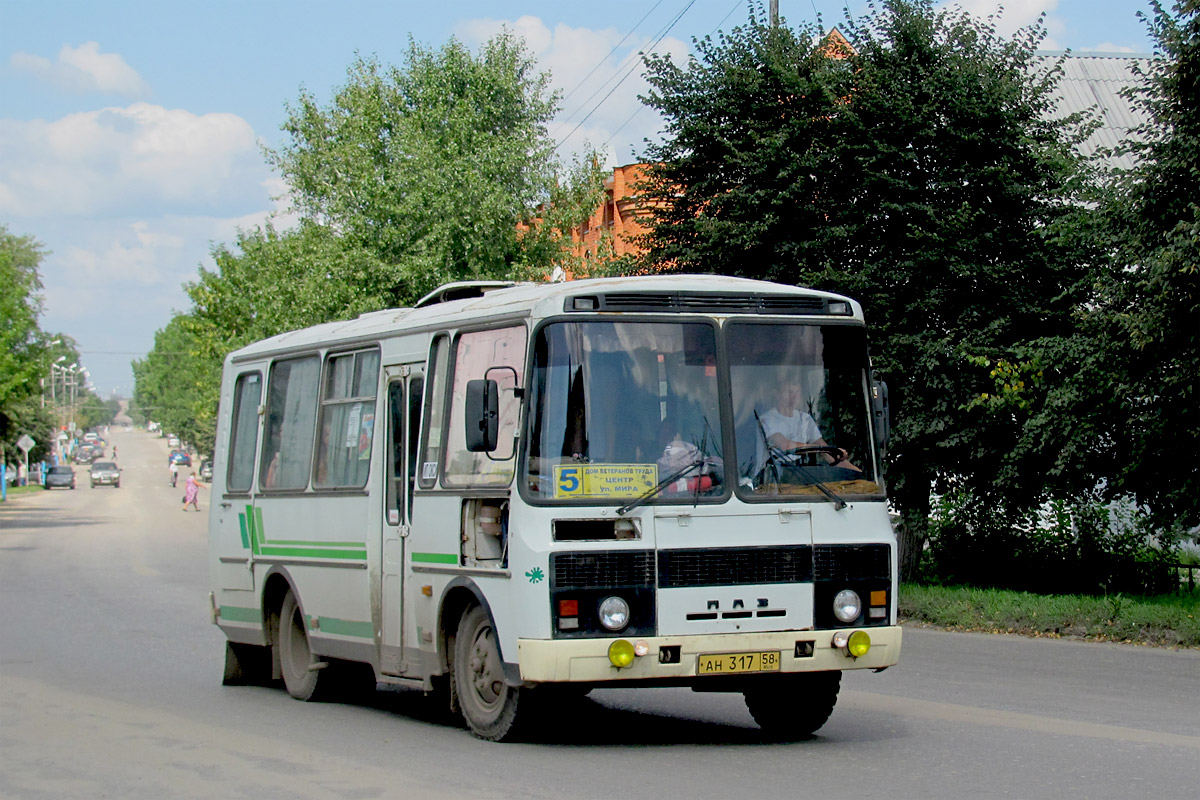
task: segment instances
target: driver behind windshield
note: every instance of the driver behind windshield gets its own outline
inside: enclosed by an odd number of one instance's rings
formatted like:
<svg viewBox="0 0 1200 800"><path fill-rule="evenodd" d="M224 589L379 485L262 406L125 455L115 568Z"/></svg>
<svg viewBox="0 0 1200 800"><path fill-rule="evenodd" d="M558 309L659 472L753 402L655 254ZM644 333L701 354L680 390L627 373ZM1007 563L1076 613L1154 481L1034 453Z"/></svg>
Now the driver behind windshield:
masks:
<svg viewBox="0 0 1200 800"><path fill-rule="evenodd" d="M767 445L781 451L793 461L803 454L790 454L798 448L817 447L830 447L823 437L813 417L799 408L803 397L803 389L799 384L785 381L778 386L775 406L762 413L759 417L761 432L756 455L756 472L762 469L768 457ZM848 454L846 450L839 448L837 454L826 451L818 454L831 465L836 465L861 472L861 469L847 461Z"/></svg>

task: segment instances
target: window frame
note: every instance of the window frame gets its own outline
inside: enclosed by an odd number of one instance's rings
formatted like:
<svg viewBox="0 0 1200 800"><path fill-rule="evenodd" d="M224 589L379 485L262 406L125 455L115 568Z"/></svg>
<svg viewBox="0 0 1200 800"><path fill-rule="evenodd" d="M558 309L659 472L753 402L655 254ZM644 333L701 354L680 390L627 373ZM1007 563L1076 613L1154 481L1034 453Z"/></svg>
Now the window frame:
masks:
<svg viewBox="0 0 1200 800"><path fill-rule="evenodd" d="M381 349L377 344L333 351L327 351L324 355L313 441L314 452L311 461L310 487L317 492L362 491L369 484L378 419L378 403L381 368ZM344 483L318 480L324 466L327 473L337 465L326 463L326 448L321 445L326 423L338 409L360 406L359 427L361 435L362 421L369 411L371 415L371 426L369 432L365 459L360 455L358 461L366 460L366 469L358 483ZM341 359L351 358L351 391L362 390L361 359L374 355L374 375L367 385L372 391L370 395L358 394L344 396L332 396L337 388L331 385L334 376L335 362ZM331 439L334 433L330 428Z"/></svg>
<svg viewBox="0 0 1200 800"><path fill-rule="evenodd" d="M261 434L261 416L260 411L263 407L263 394L265 383L262 369L254 369L238 373L234 380L231 402L230 427L228 441L228 454L225 479L225 493L233 495L248 495L254 490L257 472L256 466ZM239 431L246 430L239 426L243 409L241 402L244 380L252 376L258 379L258 396L253 408L253 439L249 444L250 468L245 487L233 487L232 481L239 451Z"/></svg>
<svg viewBox="0 0 1200 800"><path fill-rule="evenodd" d="M273 359L268 369L268 381L265 387L266 395L264 406L263 434L260 438L259 451L259 465L257 477L258 492L264 494L282 494L303 492L310 488L314 461L314 450L316 443L316 424L320 407L323 355L319 352L307 352ZM268 459L267 454L271 444L270 426L272 393L278 380L276 370L283 364L298 364L307 361L315 362L317 379L311 402L311 415L308 427L310 435L307 448L298 448L307 450L307 461L302 472L305 476L304 485L283 487L267 481L274 456ZM277 454L282 454L283 450L281 446ZM289 371L288 382L292 379ZM301 470L297 469L297 474L301 474Z"/></svg>

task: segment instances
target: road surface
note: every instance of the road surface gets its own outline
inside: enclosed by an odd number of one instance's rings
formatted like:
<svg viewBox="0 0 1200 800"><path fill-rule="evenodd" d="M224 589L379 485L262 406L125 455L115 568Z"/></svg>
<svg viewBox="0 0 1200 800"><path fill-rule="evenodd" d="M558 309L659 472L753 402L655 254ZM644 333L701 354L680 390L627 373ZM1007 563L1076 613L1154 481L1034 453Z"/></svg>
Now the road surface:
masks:
<svg viewBox="0 0 1200 800"><path fill-rule="evenodd" d="M165 440L140 431L113 433L124 471L120 488L90 488L80 467L78 488L15 496L0 512L0 798L604 798L637 797L783 800L794 797L939 798L1168 798L1200 795L1200 652L909 629L900 664L881 674L847 673L833 718L811 739L782 744L763 741L738 695L695 694L685 690L599 690L577 705L563 708L538 742L492 745L433 717L417 691L384 690L354 704L296 702L281 689L221 686L223 637L209 621L206 530L209 496L201 491L201 513L181 511L182 488L169 488Z"/></svg>

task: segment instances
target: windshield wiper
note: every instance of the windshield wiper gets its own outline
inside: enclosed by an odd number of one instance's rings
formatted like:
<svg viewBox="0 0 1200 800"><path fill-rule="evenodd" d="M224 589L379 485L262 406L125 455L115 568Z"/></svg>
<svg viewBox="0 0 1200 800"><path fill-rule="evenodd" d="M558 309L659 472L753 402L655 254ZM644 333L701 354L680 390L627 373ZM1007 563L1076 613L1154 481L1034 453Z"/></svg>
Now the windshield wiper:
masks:
<svg viewBox="0 0 1200 800"><path fill-rule="evenodd" d="M702 456L696 460L675 471L660 481L657 485L625 505L617 509L616 513L621 516L652 499L662 492L667 486L683 477L692 471L704 465L706 459Z"/></svg>
<svg viewBox="0 0 1200 800"><path fill-rule="evenodd" d="M775 474L777 484L782 483L782 476L779 469L786 467L795 468L803 471L808 469L808 465L793 461L787 462L787 454L779 448L771 445L766 435L765 430L756 409L754 415L767 452L767 463L769 467ZM811 473L803 472L805 478L811 481L810 485L814 486L828 499L835 505L835 509L839 511L847 507L847 503L822 482L813 478ZM811 448L798 448L797 451L820 452L836 448L822 447L818 446ZM771 463L778 459L777 466Z"/></svg>

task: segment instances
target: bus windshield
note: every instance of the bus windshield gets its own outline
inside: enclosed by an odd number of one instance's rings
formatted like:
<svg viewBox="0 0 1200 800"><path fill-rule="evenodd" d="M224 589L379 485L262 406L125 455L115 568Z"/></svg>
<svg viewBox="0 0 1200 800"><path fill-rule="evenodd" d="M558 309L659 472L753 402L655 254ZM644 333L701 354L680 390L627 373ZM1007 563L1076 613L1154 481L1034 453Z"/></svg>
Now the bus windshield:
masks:
<svg viewBox="0 0 1200 800"><path fill-rule="evenodd" d="M856 326L750 322L731 322L726 326L733 421L736 440L738 493L750 501L789 495L883 496L876 478L874 456L868 424L867 355L864 329Z"/></svg>
<svg viewBox="0 0 1200 800"><path fill-rule="evenodd" d="M624 502L656 489L661 479L678 474L677 480L656 492L658 500L714 498L723 495L722 437L717 370L716 329L708 322L630 322L584 321L552 323L541 328L534 349L528 455L525 464L525 486L536 499Z"/></svg>
<svg viewBox="0 0 1200 800"><path fill-rule="evenodd" d="M729 321L720 340L714 321L667 322L590 320L554 322L541 327L535 343L523 480L530 499L613 504L722 501L733 491L745 500L812 499L883 496L877 480L868 422L866 339L862 327L789 322ZM726 346L727 378L718 371L718 340ZM734 453L726 453L725 431L730 432ZM729 397L723 417L720 397Z"/></svg>

